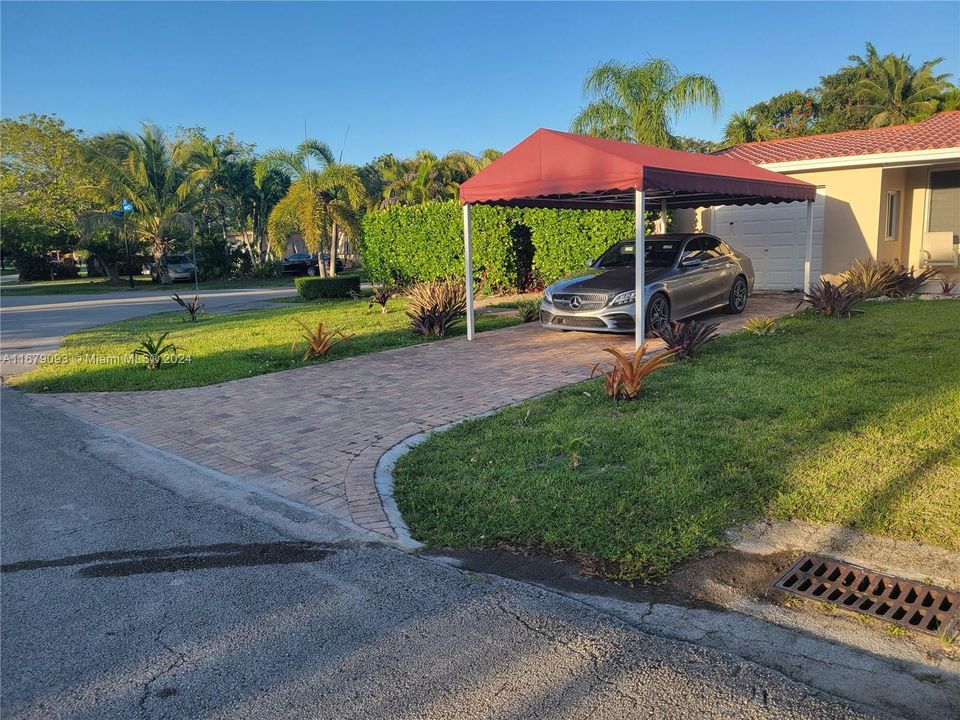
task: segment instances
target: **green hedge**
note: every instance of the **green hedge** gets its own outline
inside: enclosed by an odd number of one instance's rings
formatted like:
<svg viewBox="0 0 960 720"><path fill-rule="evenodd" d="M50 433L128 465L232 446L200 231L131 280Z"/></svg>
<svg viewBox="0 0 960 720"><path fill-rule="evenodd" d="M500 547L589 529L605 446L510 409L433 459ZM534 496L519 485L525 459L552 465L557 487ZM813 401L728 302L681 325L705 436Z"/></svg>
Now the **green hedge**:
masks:
<svg viewBox="0 0 960 720"><path fill-rule="evenodd" d="M321 278L317 277L296 277L295 283L298 294L306 300L314 300L322 298L343 298L348 297L353 293L360 293L360 279L358 275Z"/></svg>
<svg viewBox="0 0 960 720"><path fill-rule="evenodd" d="M488 283L495 288L513 288L522 284L525 275L531 271L543 282L548 283L583 269L587 261L596 258L609 246L634 234L633 211L583 210L564 210L475 206L472 213L474 267L476 274L486 273ZM463 275L464 269L461 206L455 201L408 206L398 206L366 213L362 221L360 249L363 265L369 277L376 282L392 281L402 283ZM648 232L652 230L653 214L647 213Z"/></svg>

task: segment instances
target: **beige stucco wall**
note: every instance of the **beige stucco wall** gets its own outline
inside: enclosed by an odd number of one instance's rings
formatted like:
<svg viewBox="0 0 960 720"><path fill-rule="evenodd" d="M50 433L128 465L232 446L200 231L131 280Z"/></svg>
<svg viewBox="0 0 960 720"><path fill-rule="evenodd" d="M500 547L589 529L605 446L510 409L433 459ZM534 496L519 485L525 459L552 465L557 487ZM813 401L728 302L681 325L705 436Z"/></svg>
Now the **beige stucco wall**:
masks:
<svg viewBox="0 0 960 720"><path fill-rule="evenodd" d="M847 270L855 258L877 258L879 229L877 225L881 210L881 189L883 177L882 169L878 167L787 173L791 176L825 189L823 256L822 274L828 277L834 277Z"/></svg>

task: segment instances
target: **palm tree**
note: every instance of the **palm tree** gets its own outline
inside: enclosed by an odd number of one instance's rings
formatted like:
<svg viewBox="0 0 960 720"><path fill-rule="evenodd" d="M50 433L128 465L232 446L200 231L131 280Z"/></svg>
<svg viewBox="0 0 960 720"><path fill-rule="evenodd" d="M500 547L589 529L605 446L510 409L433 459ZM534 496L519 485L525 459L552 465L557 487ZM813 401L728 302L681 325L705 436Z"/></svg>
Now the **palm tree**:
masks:
<svg viewBox="0 0 960 720"><path fill-rule="evenodd" d="M771 139L774 132L768 127L761 123L756 114L748 110L743 112L733 113L725 128L724 146L729 146Z"/></svg>
<svg viewBox="0 0 960 720"><path fill-rule="evenodd" d="M692 74L681 75L669 60L654 58L640 65L626 65L612 61L596 66L584 81L584 94L590 100L571 123L573 132L611 139L665 147L676 147L677 143L670 124L685 112L700 106L708 107L716 118L722 101L715 81L706 75Z"/></svg>
<svg viewBox="0 0 960 720"><path fill-rule="evenodd" d="M255 180L261 184L271 171L279 170L291 178L291 183L284 197L275 205L268 218L268 240L275 250L281 255L288 237L293 230L300 232L309 251L317 254L320 274L326 276L326 268L321 258L324 241L329 241L331 260L330 265L331 275L336 273L337 242L341 229L350 237L356 238L360 232L358 210L364 201L365 193L363 184L355 167L337 162L328 146L323 142L307 139L293 152L274 150L264 154L255 167ZM311 160L319 166L315 170L311 165Z"/></svg>
<svg viewBox="0 0 960 720"><path fill-rule="evenodd" d="M925 61L919 68L912 66L907 56L890 54L880 57L872 43L867 43L867 57L851 56L850 60L856 62L863 70L863 76L857 84L856 96L868 113L870 127L879 127L904 124L924 119L937 111L941 95L953 86L948 80L950 74L934 74L934 68L943 62L943 57Z"/></svg>
<svg viewBox="0 0 960 720"><path fill-rule="evenodd" d="M102 137L91 143L88 158L89 164L99 183L97 190L100 202L107 208L116 208L123 199L131 201L136 211L128 221L134 223L140 239L148 244L156 261L161 268L163 281L169 282L165 260L167 251L176 237L193 229L192 211L202 198L199 179L189 173L186 166L188 154L183 143L170 141L160 127L144 122L140 135L122 132Z"/></svg>

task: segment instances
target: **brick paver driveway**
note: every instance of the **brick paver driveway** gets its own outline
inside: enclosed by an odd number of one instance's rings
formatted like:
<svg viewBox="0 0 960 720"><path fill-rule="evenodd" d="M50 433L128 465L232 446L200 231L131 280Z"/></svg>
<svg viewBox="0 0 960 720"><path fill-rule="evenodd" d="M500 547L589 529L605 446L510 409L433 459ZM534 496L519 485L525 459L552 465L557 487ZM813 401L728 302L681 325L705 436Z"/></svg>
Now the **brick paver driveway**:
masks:
<svg viewBox="0 0 960 720"><path fill-rule="evenodd" d="M68 413L233 476L387 536L395 534L381 507L374 481L376 463L387 450L412 435L528 398L586 378L591 364L602 358L602 349L612 344L631 350L631 337L595 334L548 332L534 324L481 333L472 344L461 338L365 355L202 388L139 392L57 394L36 396ZM712 315L724 334L739 329L749 316L784 315L796 308L796 296L772 294L753 296L743 316Z"/></svg>

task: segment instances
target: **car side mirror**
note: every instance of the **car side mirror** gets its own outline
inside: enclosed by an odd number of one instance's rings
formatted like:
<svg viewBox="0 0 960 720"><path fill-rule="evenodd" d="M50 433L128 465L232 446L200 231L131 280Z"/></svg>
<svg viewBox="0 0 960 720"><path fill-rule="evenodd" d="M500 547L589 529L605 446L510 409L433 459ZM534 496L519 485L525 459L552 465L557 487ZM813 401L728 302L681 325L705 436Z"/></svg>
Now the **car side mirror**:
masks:
<svg viewBox="0 0 960 720"><path fill-rule="evenodd" d="M681 268L686 269L699 267L703 262L698 258L689 258L681 261L680 266Z"/></svg>

